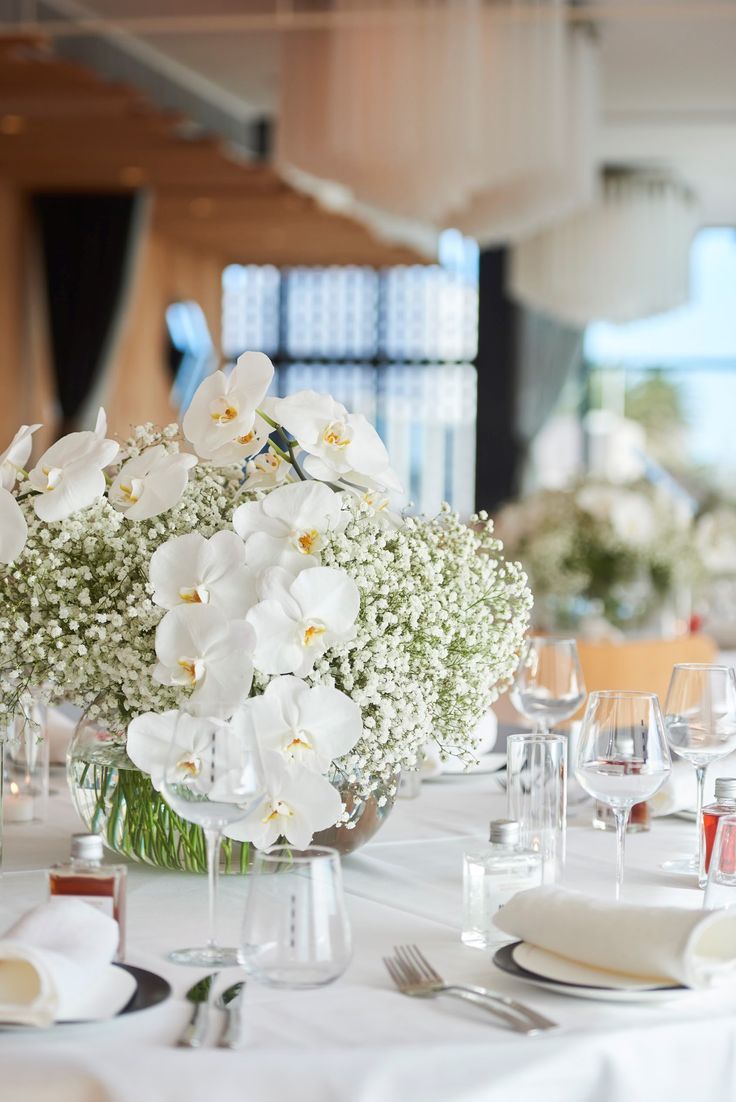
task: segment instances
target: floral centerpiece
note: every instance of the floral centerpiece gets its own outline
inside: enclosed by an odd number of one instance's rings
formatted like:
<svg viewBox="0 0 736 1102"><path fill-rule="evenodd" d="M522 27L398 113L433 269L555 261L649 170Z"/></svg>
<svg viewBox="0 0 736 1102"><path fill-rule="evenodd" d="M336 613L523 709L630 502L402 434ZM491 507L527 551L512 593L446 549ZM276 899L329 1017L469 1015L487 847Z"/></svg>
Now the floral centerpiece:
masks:
<svg viewBox="0 0 736 1102"><path fill-rule="evenodd" d="M70 772L78 808L114 849L163 866L204 867L204 849L198 827L179 821L158 793L172 739L182 739L181 769L190 769L198 719L217 718L257 745L262 765L260 811L230 828L234 839L264 847L282 837L300 849L320 830L352 826L351 802L373 800L378 808L391 803L400 769L413 767L427 737L472 761L477 722L513 672L532 602L521 567L505 561L485 515L466 527L448 508L432 519L398 516L389 509L389 494L401 490L374 427L327 396L308 391L280 399L266 397L274 369L262 353L246 353L229 375L217 370L200 385L180 426L141 426L122 444L108 438L102 412L94 431L72 433L51 446L28 471L34 426L23 426L0 460L0 654L0 709L13 712L29 686L46 685L52 699L68 701L86 710L85 734L72 750Z"/></svg>
<svg viewBox="0 0 736 1102"><path fill-rule="evenodd" d="M542 490L505 507L496 518L497 531L509 554L519 558L529 575L536 596L540 626L550 629L575 627L593 609L615 628L640 627L680 588L689 585L697 569L697 554L694 548L691 511L688 503L662 487L643 481L622 485L588 479L566 490Z"/></svg>

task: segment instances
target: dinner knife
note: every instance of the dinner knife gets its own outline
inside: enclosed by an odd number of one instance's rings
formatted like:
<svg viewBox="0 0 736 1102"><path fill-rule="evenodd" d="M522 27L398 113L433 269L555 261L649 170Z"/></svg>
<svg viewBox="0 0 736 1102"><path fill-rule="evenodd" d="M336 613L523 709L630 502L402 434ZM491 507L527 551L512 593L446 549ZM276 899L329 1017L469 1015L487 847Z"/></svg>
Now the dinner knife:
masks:
<svg viewBox="0 0 736 1102"><path fill-rule="evenodd" d="M209 1015L209 1004L211 989L219 974L213 973L202 978L190 988L185 997L193 1006L190 1021L177 1042L179 1047L194 1048L200 1047L206 1039Z"/></svg>
<svg viewBox="0 0 736 1102"><path fill-rule="evenodd" d="M223 991L216 1001L217 1008L225 1011L227 1015L226 1024L218 1042L218 1047L231 1048L239 1047L242 1031L241 1006L242 1000L241 993L245 985L244 981L233 984Z"/></svg>

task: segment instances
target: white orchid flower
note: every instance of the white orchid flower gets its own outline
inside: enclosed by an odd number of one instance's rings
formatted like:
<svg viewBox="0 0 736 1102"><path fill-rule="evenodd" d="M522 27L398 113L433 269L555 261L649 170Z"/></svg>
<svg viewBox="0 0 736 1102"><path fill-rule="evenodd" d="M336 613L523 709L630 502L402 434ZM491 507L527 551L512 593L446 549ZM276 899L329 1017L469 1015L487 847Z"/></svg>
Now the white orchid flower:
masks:
<svg viewBox="0 0 736 1102"><path fill-rule="evenodd" d="M348 486L345 490L353 495L360 502L368 507L375 521L381 528L394 530L402 526L402 516L390 509L390 499L388 495L378 489L362 488L355 486Z"/></svg>
<svg viewBox="0 0 736 1102"><path fill-rule="evenodd" d="M187 604L205 604L220 610L228 619L242 619L246 613L258 600L253 572L245 563L245 547L242 540L233 531L223 530L207 539L199 533L193 532L170 539L153 553L149 566L149 579L154 588L153 599L155 604L168 609Z"/></svg>
<svg viewBox="0 0 736 1102"><path fill-rule="evenodd" d="M40 428L41 424L23 425L19 428L9 446L0 455L0 488L7 490L12 490L17 480L19 471L26 467L32 448L32 434Z"/></svg>
<svg viewBox="0 0 736 1102"><path fill-rule="evenodd" d="M269 446L265 451L246 463L244 489L248 491L261 490L270 490L285 483L288 479L292 470L291 465L279 455Z"/></svg>
<svg viewBox="0 0 736 1102"><path fill-rule="evenodd" d="M108 498L116 509L125 513L128 519L139 521L149 519L169 510L181 499L188 482L188 472L197 462L196 456L188 454L168 451L161 443L145 450L125 463L109 489Z"/></svg>
<svg viewBox="0 0 736 1102"><path fill-rule="evenodd" d="M255 411L263 400L273 377L273 364L263 353L247 352L240 356L235 367L228 376L222 371L215 371L203 381L196 391L183 419L183 431L198 455L216 465L227 465L239 462L259 452L268 436L269 426Z"/></svg>
<svg viewBox="0 0 736 1102"><path fill-rule="evenodd" d="M646 546L656 538L657 527L655 511L650 501L641 494L631 491L622 491L616 495L612 503L609 519L616 535L624 545L637 547Z"/></svg>
<svg viewBox="0 0 736 1102"><path fill-rule="evenodd" d="M233 717L232 726L243 738L255 740L261 751L278 751L285 759L321 773L326 772L334 760L345 755L352 749L363 733L363 727L360 707L342 692L328 686L311 686L297 677L283 676L272 679L261 696L248 698Z"/></svg>
<svg viewBox="0 0 736 1102"><path fill-rule="evenodd" d="M277 753L264 753L262 759L264 768L265 798L244 817L225 829L226 835L237 840L253 842L258 849L266 849L282 837L298 850L307 849L315 832L329 828L336 823L343 811L343 804L339 793L322 775L298 765L289 767Z"/></svg>
<svg viewBox="0 0 736 1102"><path fill-rule="evenodd" d="M28 476L28 488L38 492L32 499L35 513L44 521L60 521L90 505L104 494L106 485L103 468L113 462L119 451L118 443L99 435L95 430L70 433L56 442L42 455Z"/></svg>
<svg viewBox="0 0 736 1102"><path fill-rule="evenodd" d="M21 554L27 539L27 524L21 508L15 497L5 487L0 487L0 563L7 564L13 561Z"/></svg>
<svg viewBox="0 0 736 1102"><path fill-rule="evenodd" d="M258 570L273 566L282 566L294 573L318 563L329 534L344 527L348 516L342 509L342 497L327 486L317 481L301 481L274 489L261 501L244 503L234 511L233 524L236 532L245 542L246 560L251 567Z"/></svg>
<svg viewBox="0 0 736 1102"><path fill-rule="evenodd" d="M163 713L145 713L132 720L127 729L127 753L135 765L150 777L154 788L159 791L168 772L171 779L185 778L196 773L199 756L209 744L214 730L227 728L226 722L216 718L195 716L178 710L171 710Z"/></svg>
<svg viewBox="0 0 736 1102"><path fill-rule="evenodd" d="M253 669L252 656L255 640L253 628L242 620L230 620L219 610L206 604L186 604L169 611L157 627L155 641L156 656L159 660L153 671L153 678L161 684L179 686L192 690L185 706L194 715L229 717L247 696L251 686Z"/></svg>
<svg viewBox="0 0 736 1102"><path fill-rule="evenodd" d="M362 414L350 414L345 407L330 396L306 390L271 402L269 406L274 418L291 432L307 456L303 467L312 477L325 481L344 480L349 483L401 492L402 487L390 465L387 450L375 429Z"/></svg>
<svg viewBox="0 0 736 1102"><path fill-rule="evenodd" d="M352 638L360 605L359 589L349 574L339 569L318 566L303 571L294 578L284 568L276 567L264 572L259 587L261 601L248 612L246 619L256 631L254 663L258 670L267 674L294 674L300 678L311 671L315 662L329 646Z"/></svg>

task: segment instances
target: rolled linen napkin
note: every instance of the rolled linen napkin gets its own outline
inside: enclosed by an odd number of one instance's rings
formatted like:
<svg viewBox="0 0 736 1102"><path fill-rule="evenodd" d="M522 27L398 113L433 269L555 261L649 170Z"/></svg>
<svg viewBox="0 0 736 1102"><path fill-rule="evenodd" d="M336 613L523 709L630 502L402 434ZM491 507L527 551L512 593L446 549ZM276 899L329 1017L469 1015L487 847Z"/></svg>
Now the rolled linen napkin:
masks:
<svg viewBox="0 0 736 1102"><path fill-rule="evenodd" d="M695 814L697 803L697 786L695 768L688 762L673 756L673 768L667 781L662 787L649 801L650 812L655 817L661 817L681 811L689 811ZM714 798L716 779L720 777L736 777L736 755L732 754L712 764L706 775L704 802L709 804Z"/></svg>
<svg viewBox="0 0 736 1102"><path fill-rule="evenodd" d="M55 764L63 764L66 759L67 750L79 718L68 714L57 707L49 707L47 715L47 735L49 742L50 761Z"/></svg>
<svg viewBox="0 0 736 1102"><path fill-rule="evenodd" d="M701 988L736 977L736 909L706 911L674 907L662 907L607 903L580 893L550 886L544 886L517 893L493 919L500 929L530 944L578 963L631 977L677 982L692 988Z"/></svg>
<svg viewBox="0 0 736 1102"><path fill-rule="evenodd" d="M440 747L437 742L433 741L423 746L423 757L420 769L423 776L430 778L444 772L451 773L463 773L466 767L461 758L452 755L443 761L441 757ZM498 733L498 720L492 709L488 709L479 722L474 732L474 738L478 743L473 753L479 758L492 750L496 742Z"/></svg>
<svg viewBox="0 0 736 1102"><path fill-rule="evenodd" d="M119 935L117 923L113 919L80 900L69 898L53 898L26 914L8 930L0 941L0 1022L46 1027L59 1018L74 1017L77 1008L99 983L117 948Z"/></svg>

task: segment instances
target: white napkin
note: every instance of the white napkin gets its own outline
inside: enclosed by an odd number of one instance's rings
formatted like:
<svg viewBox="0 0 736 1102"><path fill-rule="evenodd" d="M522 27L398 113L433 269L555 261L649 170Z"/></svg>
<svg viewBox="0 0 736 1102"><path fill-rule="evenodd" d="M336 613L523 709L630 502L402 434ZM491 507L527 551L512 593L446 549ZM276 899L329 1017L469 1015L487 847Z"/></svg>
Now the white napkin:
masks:
<svg viewBox="0 0 736 1102"><path fill-rule="evenodd" d="M704 911L675 907L660 907L608 903L582 894L551 886L544 886L517 893L493 919L500 929L528 943L578 963L633 977L677 982L693 988L707 987L717 982L736 978L736 909Z"/></svg>
<svg viewBox="0 0 736 1102"><path fill-rule="evenodd" d="M430 778L444 772L456 773L465 771L465 764L459 757L451 756L442 762L439 745L433 741L424 745L422 762L420 768L422 776ZM488 709L479 722L474 732L474 737L477 742L477 746L473 753L479 758L491 751L497 740L498 726L498 720L492 709Z"/></svg>
<svg viewBox="0 0 736 1102"><path fill-rule="evenodd" d="M15 1023L46 1027L59 1018L74 1016L75 1009L100 982L117 949L119 928L113 919L80 900L57 897L31 910L8 930L0 941L0 1022Z"/></svg>
<svg viewBox="0 0 736 1102"><path fill-rule="evenodd" d="M682 759L678 759L673 755L673 768L667 781L663 786L649 801L650 812L656 818L682 811L696 812L697 798L695 767ZM736 753L711 764L706 776L704 802L709 803L715 799L715 782L718 777L736 777Z"/></svg>
<svg viewBox="0 0 736 1102"><path fill-rule="evenodd" d="M57 707L49 707L47 714L47 735L49 742L50 761L55 764L63 764L66 759L66 753L78 720L67 714Z"/></svg>

